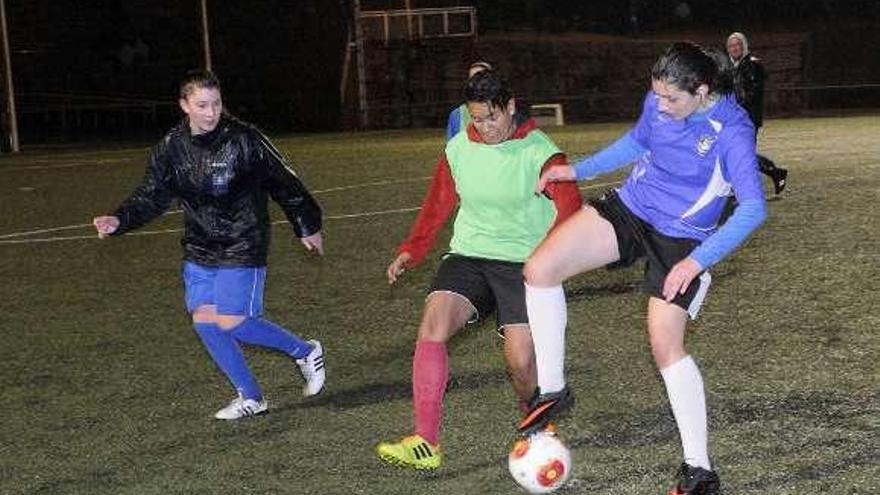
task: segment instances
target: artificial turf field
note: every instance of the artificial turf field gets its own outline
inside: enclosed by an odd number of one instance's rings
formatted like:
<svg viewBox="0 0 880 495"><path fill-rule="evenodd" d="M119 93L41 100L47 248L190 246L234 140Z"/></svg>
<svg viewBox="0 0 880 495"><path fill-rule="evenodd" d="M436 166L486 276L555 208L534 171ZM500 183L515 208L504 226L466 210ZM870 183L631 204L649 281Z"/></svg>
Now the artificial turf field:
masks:
<svg viewBox="0 0 880 495"><path fill-rule="evenodd" d="M411 354L423 296L449 234L448 229L427 263L390 288L383 272L415 216L443 141L440 129L275 138L326 210L324 259L305 252L283 224L275 226L266 293L266 316L308 337L321 338L327 350L328 381L325 393L308 401L300 397L301 380L291 360L272 352L250 349L246 352L270 402L270 414L238 422L216 422L211 415L233 397L231 390L202 349L184 311L180 278L179 213L163 216L136 234L99 242L90 229L91 216L111 211L141 177L148 146L36 149L0 159L0 272L3 276L0 360L0 388L5 408L0 425L0 494L463 494L506 494L520 491L507 473L506 460L518 414L503 368L501 346L491 321L462 331L450 344L452 375L442 441L448 460L434 476L384 466L373 456L374 443L408 433L411 422L410 396ZM783 198L769 201L769 220L742 249L713 269L714 282L700 319L690 326L688 346L702 368L710 411L711 451L726 494L880 494L880 342L880 214L880 116L769 121L760 150L791 171ZM637 289L641 269L583 274L569 282L568 371L579 403L559 431L574 453L574 477L561 494L663 494L681 457L679 442L660 378L653 366L644 330L645 298ZM624 123L547 129L563 149L576 158L607 144L625 129ZM621 174L583 183L587 197L598 193Z"/></svg>

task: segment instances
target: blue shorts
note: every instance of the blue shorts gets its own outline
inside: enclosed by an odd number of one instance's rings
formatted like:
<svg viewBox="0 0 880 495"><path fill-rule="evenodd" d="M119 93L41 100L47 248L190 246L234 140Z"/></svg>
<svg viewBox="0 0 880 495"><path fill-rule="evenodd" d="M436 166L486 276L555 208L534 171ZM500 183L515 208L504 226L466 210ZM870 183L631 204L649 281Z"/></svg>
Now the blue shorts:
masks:
<svg viewBox="0 0 880 495"><path fill-rule="evenodd" d="M262 315L266 267L210 267L186 261L183 266L183 275L187 311L191 313L202 305L216 305L218 314L256 317Z"/></svg>

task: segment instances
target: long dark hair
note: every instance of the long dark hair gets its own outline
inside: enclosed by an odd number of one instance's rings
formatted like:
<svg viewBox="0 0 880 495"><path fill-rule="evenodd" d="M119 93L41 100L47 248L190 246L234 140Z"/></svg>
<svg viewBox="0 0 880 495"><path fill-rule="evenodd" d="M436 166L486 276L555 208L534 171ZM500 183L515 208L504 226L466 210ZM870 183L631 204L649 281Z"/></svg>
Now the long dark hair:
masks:
<svg viewBox="0 0 880 495"><path fill-rule="evenodd" d="M733 88L732 66L724 55L718 50L706 49L692 42L685 41L674 43L665 50L652 67L651 74L652 80L662 81L674 85L681 90L694 94L700 85L706 84L710 92L722 94L731 92Z"/></svg>

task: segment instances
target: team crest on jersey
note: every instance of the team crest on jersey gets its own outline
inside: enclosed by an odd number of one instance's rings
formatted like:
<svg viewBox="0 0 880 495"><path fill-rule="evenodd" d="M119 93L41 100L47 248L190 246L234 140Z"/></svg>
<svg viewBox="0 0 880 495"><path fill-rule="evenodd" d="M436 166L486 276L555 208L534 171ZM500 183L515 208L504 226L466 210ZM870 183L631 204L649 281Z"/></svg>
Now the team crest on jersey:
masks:
<svg viewBox="0 0 880 495"><path fill-rule="evenodd" d="M716 139L714 136L704 135L698 141L696 145L696 150L697 154L701 156L705 156L710 150Z"/></svg>
<svg viewBox="0 0 880 495"><path fill-rule="evenodd" d="M211 176L211 181L212 191L214 195L218 195L225 194L228 190L228 184L231 178L231 171L227 163L223 162L210 162Z"/></svg>

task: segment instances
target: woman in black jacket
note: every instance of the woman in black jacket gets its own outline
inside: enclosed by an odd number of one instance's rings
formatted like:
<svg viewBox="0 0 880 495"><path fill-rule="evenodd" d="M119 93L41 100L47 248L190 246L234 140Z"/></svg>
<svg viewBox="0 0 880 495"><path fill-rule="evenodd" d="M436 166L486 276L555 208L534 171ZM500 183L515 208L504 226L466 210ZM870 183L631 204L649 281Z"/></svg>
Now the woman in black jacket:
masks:
<svg viewBox="0 0 880 495"><path fill-rule="evenodd" d="M747 112L754 126L756 138L759 131L763 124L763 109L764 87L766 76L765 70L759 59L750 53L747 39L743 33L735 32L727 37L726 46L727 52L734 69L734 89L737 101ZM773 182L775 195L779 195L785 188L788 174L787 170L778 166L770 159L761 154L757 155L759 168L761 172L769 177Z"/></svg>
<svg viewBox="0 0 880 495"><path fill-rule="evenodd" d="M185 229L181 242L184 253L183 273L187 309L191 314L195 329L212 358L238 392L238 397L214 415L218 419L237 419L266 412L268 405L238 345L243 343L276 349L294 358L306 382L302 393L308 397L322 391L325 378L323 350L319 341L305 341L283 328L261 317L270 229L268 196L280 205L297 236L306 248L323 254L321 208L268 139L254 127L223 112L219 80L209 71L192 71L181 81L179 105L186 116L153 148L143 181L112 215L94 217L93 223L100 237L120 235L144 225L166 211L175 198L183 209Z"/></svg>

